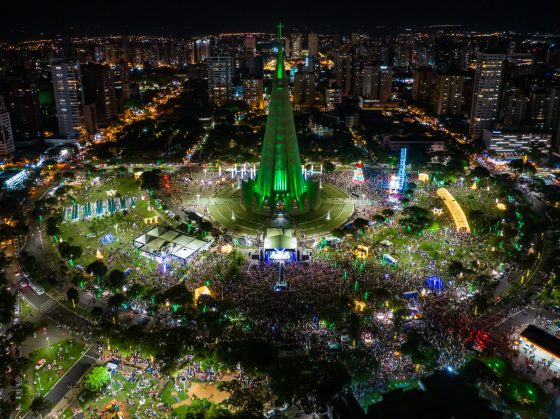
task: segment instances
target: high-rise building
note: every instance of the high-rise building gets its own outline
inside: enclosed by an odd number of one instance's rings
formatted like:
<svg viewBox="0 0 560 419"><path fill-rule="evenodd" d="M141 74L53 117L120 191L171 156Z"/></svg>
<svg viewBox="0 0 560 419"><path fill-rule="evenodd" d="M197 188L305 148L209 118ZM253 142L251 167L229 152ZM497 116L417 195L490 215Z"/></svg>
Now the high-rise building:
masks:
<svg viewBox="0 0 560 419"><path fill-rule="evenodd" d="M114 64L117 60L117 52L114 44L108 43L104 45L104 61L110 64Z"/></svg>
<svg viewBox="0 0 560 419"><path fill-rule="evenodd" d="M434 112L439 116L460 116L462 111L464 76L461 74L442 74L438 73L436 76L434 100Z"/></svg>
<svg viewBox="0 0 560 419"><path fill-rule="evenodd" d="M558 89L556 88L539 88L535 87L531 89L529 97L528 126L534 130L539 131L548 131L552 130L559 104Z"/></svg>
<svg viewBox="0 0 560 419"><path fill-rule="evenodd" d="M306 72L296 73L294 79L294 103L298 105L313 105L315 100L315 89L316 77L314 73Z"/></svg>
<svg viewBox="0 0 560 419"><path fill-rule="evenodd" d="M430 67L418 67L413 70L413 81L412 96L414 100L424 102L431 102L432 98L432 94L433 72Z"/></svg>
<svg viewBox="0 0 560 419"><path fill-rule="evenodd" d="M82 107L84 127L88 135L92 136L99 132L99 129L97 120L96 107L94 103L84 104Z"/></svg>
<svg viewBox="0 0 560 419"><path fill-rule="evenodd" d="M10 115L7 109L4 104L2 97L0 97L0 156L4 157L8 157L13 155L15 151L14 139L11 124Z"/></svg>
<svg viewBox="0 0 560 419"><path fill-rule="evenodd" d="M82 82L82 98L83 104L95 104L97 119L98 123L102 126L107 124L110 119L116 116L116 106L115 87L110 67L108 65L104 65L93 63L88 63L81 66Z"/></svg>
<svg viewBox="0 0 560 419"><path fill-rule="evenodd" d="M317 34L315 33L309 33L308 36L308 56L311 57L318 57L319 45L319 38Z"/></svg>
<svg viewBox="0 0 560 419"><path fill-rule="evenodd" d="M247 35L244 39L244 51L246 51L251 52L254 57L256 54L256 36L251 34Z"/></svg>
<svg viewBox="0 0 560 419"><path fill-rule="evenodd" d="M115 105L114 111L116 115L121 115L124 111L124 106L125 100L130 99L130 91L129 76L128 67L127 63L123 62L119 62L111 69L112 77L114 85Z"/></svg>
<svg viewBox="0 0 560 419"><path fill-rule="evenodd" d="M205 60L209 57L210 53L210 41L207 39L199 39L195 41L195 58L197 63L199 63Z"/></svg>
<svg viewBox="0 0 560 419"><path fill-rule="evenodd" d="M51 72L56 106L59 134L63 137L75 139L79 138L81 127L81 105L79 65L78 61L69 61L63 58L53 58L51 61Z"/></svg>
<svg viewBox="0 0 560 419"><path fill-rule="evenodd" d="M473 87L473 96L470 119L469 136L473 139L481 139L484 129L492 129L497 119L504 67L505 53L495 53L479 51L477 54L475 68L475 75Z"/></svg>
<svg viewBox="0 0 560 419"><path fill-rule="evenodd" d="M6 90L5 105L10 113L14 137L17 139L36 139L42 137L42 114L39 101L39 89L32 83L15 81L8 83Z"/></svg>
<svg viewBox="0 0 560 419"><path fill-rule="evenodd" d="M391 99L392 91L392 70L386 66L368 65L364 67L364 79L362 91L364 97L385 103Z"/></svg>
<svg viewBox="0 0 560 419"><path fill-rule="evenodd" d="M502 124L505 129L520 129L525 126L528 106L529 102L529 97L524 92L524 91L518 88L509 88L504 92L504 96L502 110Z"/></svg>
<svg viewBox="0 0 560 419"><path fill-rule="evenodd" d="M243 78L242 82L243 88L243 100L251 106L258 108L262 108L263 104L263 78L250 78Z"/></svg>
<svg viewBox="0 0 560 419"><path fill-rule="evenodd" d="M302 56L302 34L300 33L292 33L291 36L291 57L294 58L301 58Z"/></svg>
<svg viewBox="0 0 560 419"><path fill-rule="evenodd" d="M324 105L329 112L335 108L336 104L341 103L341 99L340 88L333 83L329 86L325 87L324 94Z"/></svg>
<svg viewBox="0 0 560 419"><path fill-rule="evenodd" d="M233 89L234 59L230 56L215 56L207 58L208 74L208 84L209 100L215 104L220 105L232 99Z"/></svg>
<svg viewBox="0 0 560 419"><path fill-rule="evenodd" d="M353 94L353 82L354 70L353 72L354 59L353 54L349 51L343 49L337 52L335 58L335 64L336 84L341 90L340 92L342 97L348 96Z"/></svg>
<svg viewBox="0 0 560 419"><path fill-rule="evenodd" d="M503 156L518 156L527 153L533 147L537 147L543 154L547 154L551 145L551 134L539 132L535 133L514 131L512 132L484 129L482 138L485 146L490 152Z"/></svg>

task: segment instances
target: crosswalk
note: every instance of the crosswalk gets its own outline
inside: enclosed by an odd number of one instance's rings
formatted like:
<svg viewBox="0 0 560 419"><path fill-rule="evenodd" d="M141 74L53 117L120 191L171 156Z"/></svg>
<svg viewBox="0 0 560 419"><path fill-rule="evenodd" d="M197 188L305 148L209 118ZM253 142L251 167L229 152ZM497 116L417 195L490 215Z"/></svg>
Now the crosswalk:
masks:
<svg viewBox="0 0 560 419"><path fill-rule="evenodd" d="M53 298L48 298L46 301L42 302L39 306L39 311L40 311L45 314L50 312L55 308L58 306L58 302L52 299Z"/></svg>

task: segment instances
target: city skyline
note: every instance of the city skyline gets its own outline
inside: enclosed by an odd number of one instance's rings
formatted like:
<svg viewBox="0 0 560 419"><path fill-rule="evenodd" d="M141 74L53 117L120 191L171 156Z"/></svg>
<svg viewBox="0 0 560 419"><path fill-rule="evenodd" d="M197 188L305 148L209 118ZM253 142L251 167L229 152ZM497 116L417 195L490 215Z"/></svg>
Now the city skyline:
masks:
<svg viewBox="0 0 560 419"><path fill-rule="evenodd" d="M361 4L338 13L336 7L328 7L316 1L283 8L272 15L266 6L258 2L244 2L242 6L231 2L218 2L209 13L204 4L184 4L174 1L169 1L160 6L161 12L154 14L150 13L149 6L142 3L114 3L107 7L71 4L67 2L46 3L33 0L22 5L13 3L5 5L6 20L0 31L0 39L30 38L44 36L57 36L115 34L168 34L183 36L204 33L267 31L281 20L288 30L335 32L360 31L370 32L400 28L436 25L461 25L482 30L526 30L557 31L560 6L546 0L531 3L531 19L527 19L527 5L520 1L509 2L506 8L501 2L476 0L459 9L456 4L431 1L421 3L410 1L401 2L397 10L391 3Z"/></svg>

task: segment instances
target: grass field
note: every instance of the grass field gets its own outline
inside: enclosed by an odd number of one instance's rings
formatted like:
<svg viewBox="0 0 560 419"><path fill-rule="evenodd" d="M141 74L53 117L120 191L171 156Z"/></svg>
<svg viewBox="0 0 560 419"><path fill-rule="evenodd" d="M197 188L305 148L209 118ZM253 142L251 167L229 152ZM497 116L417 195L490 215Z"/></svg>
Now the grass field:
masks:
<svg viewBox="0 0 560 419"><path fill-rule="evenodd" d="M84 351L84 345L71 339L67 339L56 343L47 347L41 347L30 354L31 365L24 374L24 381L29 387L29 397L24 397L22 405L22 409L26 411L35 395L39 395L44 396L56 383L60 378L80 357ZM41 368L35 369L37 362L44 358L46 361Z"/></svg>
<svg viewBox="0 0 560 419"><path fill-rule="evenodd" d="M142 380L138 382L132 382L128 381L120 374L113 376L112 385L113 395L111 392L111 384L104 390L102 394L93 399L86 399L81 402L82 409L86 412L90 409L94 409L92 413L87 413L85 417L100 417L112 400L116 400L121 410L127 413L124 417L150 417L145 410L152 407L164 399L158 396L163 387L163 382L155 379L150 373L141 373ZM162 418L167 415L162 411ZM152 390L152 395L149 394Z"/></svg>
<svg viewBox="0 0 560 419"><path fill-rule="evenodd" d="M34 308L29 304L27 300L23 298L19 298L20 319L23 321L34 311Z"/></svg>
<svg viewBox="0 0 560 419"><path fill-rule="evenodd" d="M72 261L74 265L86 266L96 259L98 249L104 257L104 262L109 270L116 269L125 270L131 266L141 266L150 265L149 261L138 255L132 244L132 240L156 223L163 223L166 217L159 209L157 203L148 195L140 190L140 182L129 176L116 176L112 175L95 185L73 186L67 206L73 198L79 205L88 202L94 202L99 199L105 201L109 190L116 191L117 196L128 197L135 197L137 201L134 208L130 207L127 211L117 211L113 214L70 222L65 222L60 225L60 238L72 245L81 247L83 251L81 256ZM113 243L102 244L102 238L110 233L114 239ZM107 258L117 253L127 255L124 257ZM153 217L158 217L156 221Z"/></svg>

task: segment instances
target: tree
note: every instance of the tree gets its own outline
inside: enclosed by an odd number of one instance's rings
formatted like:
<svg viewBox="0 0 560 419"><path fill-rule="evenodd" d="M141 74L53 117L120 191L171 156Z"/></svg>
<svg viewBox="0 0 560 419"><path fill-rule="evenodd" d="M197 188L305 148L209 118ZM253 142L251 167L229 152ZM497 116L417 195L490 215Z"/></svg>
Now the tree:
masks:
<svg viewBox="0 0 560 419"><path fill-rule="evenodd" d="M54 216L50 217L46 220L46 231L49 236L53 236L59 234L60 230L58 225L60 221L59 217Z"/></svg>
<svg viewBox="0 0 560 419"><path fill-rule="evenodd" d="M73 246L68 243L69 242L63 241L59 243L58 248L61 256L65 259L75 259L79 258L82 254L83 253L83 249L81 247L77 246Z"/></svg>
<svg viewBox="0 0 560 419"><path fill-rule="evenodd" d="M187 419L205 419L210 408L212 404L209 400L205 399L195 399L190 403L188 404L186 410L184 418Z"/></svg>
<svg viewBox="0 0 560 419"><path fill-rule="evenodd" d="M48 414L52 408L52 403L48 400L43 397L36 397L32 402L30 406L30 410L38 415L42 417L44 415Z"/></svg>
<svg viewBox="0 0 560 419"><path fill-rule="evenodd" d="M158 169L153 169L155 170L144 172L142 173L141 178L142 183L141 185L142 189L155 190L159 189L160 183L160 177L161 171Z"/></svg>
<svg viewBox="0 0 560 419"><path fill-rule="evenodd" d="M123 272L117 269L115 269L110 272L108 280L109 280L109 284L114 288L120 288L123 286L125 277Z"/></svg>
<svg viewBox="0 0 560 419"><path fill-rule="evenodd" d="M323 163L323 167L325 171L325 172L329 173L334 172L334 171L336 167L334 163L330 161L326 161Z"/></svg>
<svg viewBox="0 0 560 419"><path fill-rule="evenodd" d="M448 269L448 273L452 276L456 276L458 275L465 270L464 266L463 265L460 261L453 261L449 264Z"/></svg>
<svg viewBox="0 0 560 419"><path fill-rule="evenodd" d="M7 323L11 321L13 311L13 307L16 302L16 298L8 289L4 288L0 290L0 323Z"/></svg>
<svg viewBox="0 0 560 419"><path fill-rule="evenodd" d="M482 166L477 166L471 171L471 175L475 177L482 178L487 178L491 175L490 174L489 170Z"/></svg>
<svg viewBox="0 0 560 419"><path fill-rule="evenodd" d="M66 291L67 298L69 301L73 301L73 303L74 303L79 300L79 292L76 288L72 287L71 287Z"/></svg>
<svg viewBox="0 0 560 419"><path fill-rule="evenodd" d="M98 393L110 380L110 376L106 366L99 366L92 369L88 375L84 378L83 382L85 390L93 394Z"/></svg>
<svg viewBox="0 0 560 419"><path fill-rule="evenodd" d="M360 341L361 335L361 320L359 316L355 313L351 313L346 320L346 326L350 339L356 342Z"/></svg>
<svg viewBox="0 0 560 419"><path fill-rule="evenodd" d="M120 306L124 303L126 302L126 297L122 294L118 293L111 296L108 300L108 305L111 307L116 308Z"/></svg>
<svg viewBox="0 0 560 419"><path fill-rule="evenodd" d="M96 260L90 264L86 267L86 272L87 272L96 276L100 277L104 277L108 270L108 269L105 264L101 261L100 260Z"/></svg>

